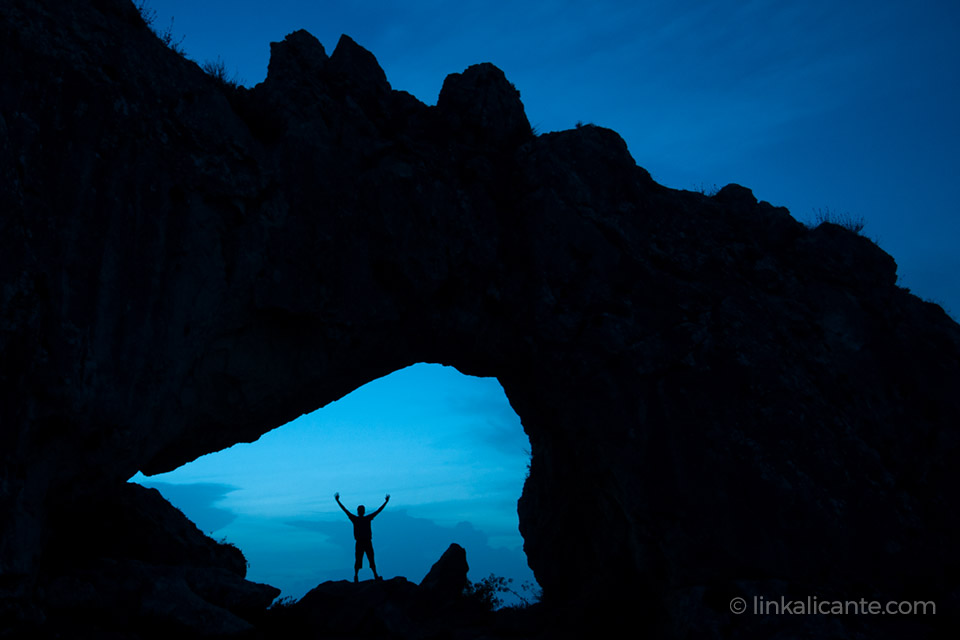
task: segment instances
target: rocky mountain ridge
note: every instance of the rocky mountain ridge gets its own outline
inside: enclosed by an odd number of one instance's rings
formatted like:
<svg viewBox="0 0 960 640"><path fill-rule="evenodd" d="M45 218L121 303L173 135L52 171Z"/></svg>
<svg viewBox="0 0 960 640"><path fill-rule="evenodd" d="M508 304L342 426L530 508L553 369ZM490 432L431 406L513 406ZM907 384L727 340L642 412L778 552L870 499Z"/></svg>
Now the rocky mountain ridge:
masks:
<svg viewBox="0 0 960 640"><path fill-rule="evenodd" d="M7 628L28 630L57 624L49 592L64 580L107 610L131 593L106 584L177 584L148 601L167 612L174 592L223 610L199 576L226 570L231 593L262 608L267 591L246 585L231 554L174 544L183 528L160 529L170 556L158 565L154 552L116 538L130 512L151 520L166 507L122 487L135 472L155 473L261 434L399 368L424 360L499 379L531 440L532 468L518 507L527 556L545 594L571 630L626 618L654 637L751 638L790 632L843 637L935 637L956 622L960 562L956 456L960 442L960 328L939 309L896 286L895 261L867 239L831 224L809 229L740 185L728 185L712 197L658 186L635 162L617 133L594 126L536 136L530 129L517 89L491 64L479 64L447 77L435 108L392 88L373 55L345 36L330 55L304 30L272 44L268 79L252 89L231 89L163 45L128 0L3 0L0 8L0 509L0 619ZM753 595L936 600L944 614L896 621L865 617L772 618L731 613L730 600ZM90 545L70 544L76 514L98 513Z"/></svg>

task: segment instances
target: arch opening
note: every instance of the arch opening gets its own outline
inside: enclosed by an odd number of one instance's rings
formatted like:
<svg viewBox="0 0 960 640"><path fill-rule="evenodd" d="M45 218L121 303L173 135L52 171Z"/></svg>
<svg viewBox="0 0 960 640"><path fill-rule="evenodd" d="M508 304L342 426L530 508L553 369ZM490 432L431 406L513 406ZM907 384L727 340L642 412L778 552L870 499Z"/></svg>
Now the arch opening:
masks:
<svg viewBox="0 0 960 640"><path fill-rule="evenodd" d="M282 597L299 598L322 581L352 579L353 557L352 527L333 499L336 491L351 512L361 503L370 511L379 507L388 492L392 500L373 524L377 569L384 578L401 576L418 583L453 541L466 548L470 580L476 582L492 574L512 579L511 588L528 599L540 590L525 557L518 525L517 505L530 464L530 443L498 380L464 375L452 367L421 363L397 371L362 386L346 396L267 433L257 440L203 456L170 472L147 477L139 473L130 480L157 489L207 535L239 546L249 562L248 579L281 588ZM366 560L359 578L372 578ZM521 601L507 592L504 605Z"/></svg>

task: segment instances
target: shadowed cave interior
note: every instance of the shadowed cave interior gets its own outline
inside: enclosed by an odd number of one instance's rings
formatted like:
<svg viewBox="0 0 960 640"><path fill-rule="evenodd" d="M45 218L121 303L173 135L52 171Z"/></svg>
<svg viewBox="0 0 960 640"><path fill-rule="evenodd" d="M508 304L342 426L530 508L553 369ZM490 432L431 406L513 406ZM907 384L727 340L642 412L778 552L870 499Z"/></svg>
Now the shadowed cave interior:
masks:
<svg viewBox="0 0 960 640"><path fill-rule="evenodd" d="M334 491L342 491L348 508L355 512L356 502L365 500L371 512L382 499L384 491L392 493L392 503L374 522L374 543L378 568L384 577L403 576L418 583L452 542L466 548L470 580L475 583L492 575L508 578L510 590L500 593L503 607L533 601L540 590L523 554L516 507L530 465L530 444L497 379L467 376L450 367L420 363L370 382L334 402L267 433L252 443L242 443L201 457L172 471L148 477L139 473L130 480L157 490L208 536L240 547L248 563L247 579L281 588L280 600L298 599L322 582L349 579L353 555L352 529L331 498ZM372 578L366 561L360 579Z"/></svg>

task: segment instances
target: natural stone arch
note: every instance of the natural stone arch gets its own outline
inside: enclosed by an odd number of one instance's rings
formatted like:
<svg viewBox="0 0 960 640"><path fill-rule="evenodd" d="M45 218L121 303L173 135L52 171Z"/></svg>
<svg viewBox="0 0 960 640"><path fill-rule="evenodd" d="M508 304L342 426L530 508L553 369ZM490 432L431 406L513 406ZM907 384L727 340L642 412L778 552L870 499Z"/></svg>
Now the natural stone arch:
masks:
<svg viewBox="0 0 960 640"><path fill-rule="evenodd" d="M530 464L530 445L517 416L495 378L479 378L433 363L417 363L364 385L339 400L266 433L255 442L203 456L170 472L152 476L137 475L130 481L157 490L212 539L227 540L241 550L248 560L247 579L283 589L282 597L298 598L322 581L346 579L354 558L349 524L331 499L335 490L343 493L344 505L351 509L361 502L374 509L387 491L393 497L375 526L377 562L382 575L419 580L453 541L466 548L471 580L479 580L493 574L514 578L513 588L528 597L534 592L523 585L532 580L517 527L517 503ZM287 538L292 525L301 534L313 534L308 545L303 537ZM334 543L347 545L333 552Z"/></svg>
<svg viewBox="0 0 960 640"><path fill-rule="evenodd" d="M268 79L252 90L228 91L154 40L127 3L111 0L88 4L49 1L0 15L7 66L0 95L20 96L14 123L0 123L0 171L4 203L2 339L3 509L0 563L5 574L30 582L64 503L92 501L139 469L159 470L261 433L393 369L424 359L499 378L531 439L534 463L520 510L528 557L545 592L567 602L640 602L665 618L717 621L728 592L787 584L846 594L867 580L880 599L947 594L958 565L957 442L960 332L941 310L896 287L895 262L868 240L830 224L810 230L740 186L728 185L713 197L663 188L637 167L619 136L597 126L534 137L514 87L490 64L449 76L435 108L391 89L373 56L345 37L329 58L314 37L300 31L273 45ZM53 90L35 83L63 77Z"/></svg>

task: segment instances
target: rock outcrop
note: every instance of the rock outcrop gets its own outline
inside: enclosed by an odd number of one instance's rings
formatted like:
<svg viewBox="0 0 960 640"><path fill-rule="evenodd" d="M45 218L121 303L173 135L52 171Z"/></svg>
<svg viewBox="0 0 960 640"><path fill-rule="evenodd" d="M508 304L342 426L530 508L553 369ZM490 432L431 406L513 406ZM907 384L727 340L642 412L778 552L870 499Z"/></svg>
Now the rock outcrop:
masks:
<svg viewBox="0 0 960 640"><path fill-rule="evenodd" d="M359 582L337 581L323 582L297 602L290 604L281 603L271 609L259 625L273 637L349 637L392 638L416 640L431 638L473 638L491 640L495 638L537 637L546 632L546 637L558 637L558 630L550 626L538 604L519 609L504 608L494 611L492 601L482 591L468 589L466 551L460 546L452 543L418 585L402 577Z"/></svg>
<svg viewBox="0 0 960 640"><path fill-rule="evenodd" d="M133 631L151 637L169 637L184 634L188 637L226 636L252 632L281 590L245 580L246 561L238 548L211 540L155 490L125 482L109 494L94 496L73 493L68 504L57 504L52 510L49 535L37 573L39 585L36 601L47 619L45 631L56 637L95 637L99 634L128 634Z"/></svg>
<svg viewBox="0 0 960 640"><path fill-rule="evenodd" d="M453 596L459 596L463 594L469 583L467 576L469 569L466 558L466 551L459 545L454 543L450 545L441 557L431 568L420 584L421 591L429 597L439 601L448 600Z"/></svg>
<svg viewBox="0 0 960 640"><path fill-rule="evenodd" d="M122 522L120 485L137 471L159 472L261 434L387 373L421 360L499 379L531 440L532 466L518 509L529 563L567 628L626 617L652 637L766 637L800 627L797 617L737 616L728 609L732 597L933 600L940 615L899 619L896 632L884 616L820 618L818 630L836 637L926 635L953 623L960 568L957 454L960 434L960 328L939 309L897 287L894 260L867 239L828 223L812 230L735 184L710 197L661 187L637 166L617 133L593 126L534 136L516 90L494 66L478 65L447 79L435 108L392 89L374 57L345 36L332 55L303 30L272 46L268 78L252 89L231 89L162 45L128 0L4 0L0 6L0 565L0 615L10 629L50 625L70 606L48 594L65 579L85 599L147 612L130 623L169 615L170 628L191 627L175 616L215 607L217 632L239 631L244 587L229 558L176 542L178 527L156 530L169 557L159 564L144 548L118 541L59 568L69 515L90 508L108 524ZM213 572L233 576L226 601L201 586ZM118 590L124 581L156 590Z"/></svg>

